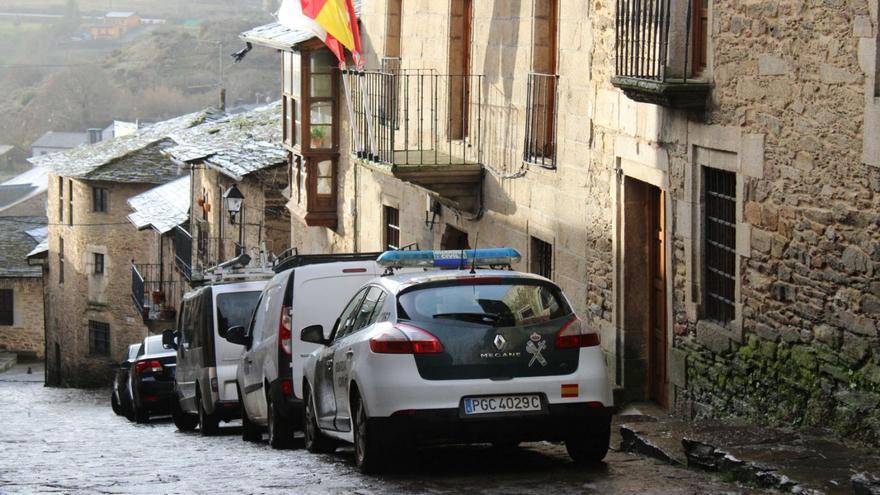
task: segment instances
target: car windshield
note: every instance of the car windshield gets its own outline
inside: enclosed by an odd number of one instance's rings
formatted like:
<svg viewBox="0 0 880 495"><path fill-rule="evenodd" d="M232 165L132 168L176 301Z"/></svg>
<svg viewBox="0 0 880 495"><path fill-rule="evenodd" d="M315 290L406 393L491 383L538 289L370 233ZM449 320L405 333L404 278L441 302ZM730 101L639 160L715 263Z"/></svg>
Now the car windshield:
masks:
<svg viewBox="0 0 880 495"><path fill-rule="evenodd" d="M237 326L247 326L254 311L254 308L261 293L260 291L249 291L245 292L224 293L217 296L217 304L218 334L225 337L227 329Z"/></svg>
<svg viewBox="0 0 880 495"><path fill-rule="evenodd" d="M398 318L413 321L434 321L448 319L498 327L522 326L538 324L568 315L571 311L557 287L544 283L528 281L512 281L508 283L477 284L431 285L406 292L398 297Z"/></svg>
<svg viewBox="0 0 880 495"><path fill-rule="evenodd" d="M161 353L172 352L167 350L163 347L162 340L161 336L152 338L148 338L145 340L146 344L146 354L159 354Z"/></svg>

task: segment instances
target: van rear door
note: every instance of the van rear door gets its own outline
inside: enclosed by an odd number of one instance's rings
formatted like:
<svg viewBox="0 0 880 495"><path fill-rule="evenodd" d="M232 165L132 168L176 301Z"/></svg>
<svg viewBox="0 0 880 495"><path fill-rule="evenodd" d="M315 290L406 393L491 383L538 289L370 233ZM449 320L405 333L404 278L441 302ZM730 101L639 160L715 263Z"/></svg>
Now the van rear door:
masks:
<svg viewBox="0 0 880 495"><path fill-rule="evenodd" d="M230 343L223 337L229 328L248 325L262 290L267 282L264 281L240 283L214 287L214 352L219 400L223 402L237 402L236 377L238 362L244 350L243 346Z"/></svg>

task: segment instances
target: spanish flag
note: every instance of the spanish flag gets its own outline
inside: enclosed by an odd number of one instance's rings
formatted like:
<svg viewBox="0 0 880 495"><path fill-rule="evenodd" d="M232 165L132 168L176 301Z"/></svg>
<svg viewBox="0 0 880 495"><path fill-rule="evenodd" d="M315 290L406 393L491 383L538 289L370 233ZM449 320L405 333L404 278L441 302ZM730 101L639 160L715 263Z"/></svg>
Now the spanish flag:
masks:
<svg viewBox="0 0 880 495"><path fill-rule="evenodd" d="M279 23L290 29L297 30L304 30L310 32L323 41L341 62L345 61L344 47L348 49L357 61L361 58L361 42L358 24L352 0L283 0L277 16Z"/></svg>

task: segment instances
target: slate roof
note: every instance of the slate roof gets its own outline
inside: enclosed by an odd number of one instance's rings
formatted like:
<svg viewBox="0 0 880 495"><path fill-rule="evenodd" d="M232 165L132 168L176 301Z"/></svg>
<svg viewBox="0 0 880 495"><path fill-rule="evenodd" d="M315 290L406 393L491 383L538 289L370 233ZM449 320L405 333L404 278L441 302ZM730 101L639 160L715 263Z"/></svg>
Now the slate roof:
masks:
<svg viewBox="0 0 880 495"><path fill-rule="evenodd" d="M281 106L280 101L250 111L229 117L217 122L174 132L170 137L178 144L163 150L166 154L181 162L192 163L201 163L220 172L237 181L256 171L286 163L287 157L282 145L281 126Z"/></svg>
<svg viewBox="0 0 880 495"><path fill-rule="evenodd" d="M41 225L46 225L48 220L44 217L0 217L0 278L38 278L42 276L42 269L38 266L28 266L27 257L38 243L28 234L28 230L34 230Z"/></svg>
<svg viewBox="0 0 880 495"><path fill-rule="evenodd" d="M135 211L127 217L139 230L152 228L161 234L165 233L186 222L189 217L191 190L190 192L191 177L187 175L176 180L152 189L133 197L128 200L128 204Z"/></svg>
<svg viewBox="0 0 880 495"><path fill-rule="evenodd" d="M47 191L48 187L48 175L45 168L35 167L30 170L8 180L0 185L0 212L6 209Z"/></svg>
<svg viewBox="0 0 880 495"><path fill-rule="evenodd" d="M61 176L80 179L116 182L129 182L153 184L162 184L179 176L181 172L180 167L163 155L162 151L175 143L168 136L175 132L212 122L225 117L226 113L220 113L214 110L208 110L182 116L143 128L132 134L86 146L82 146L66 152L30 158L29 161L36 166L41 166Z"/></svg>
<svg viewBox="0 0 880 495"><path fill-rule="evenodd" d="M294 50L297 45L314 37L310 31L304 30L292 30L284 26L277 22L274 22L245 31L239 36L243 41L275 49L284 50ZM354 7L356 17L360 18L361 12L361 0L354 0Z"/></svg>
<svg viewBox="0 0 880 495"><path fill-rule="evenodd" d="M14 149L14 147L10 145L0 145L0 156L1 156L5 154Z"/></svg>
<svg viewBox="0 0 880 495"><path fill-rule="evenodd" d="M48 131L30 145L33 148L44 148L71 149L88 142L88 134L79 132L62 132Z"/></svg>

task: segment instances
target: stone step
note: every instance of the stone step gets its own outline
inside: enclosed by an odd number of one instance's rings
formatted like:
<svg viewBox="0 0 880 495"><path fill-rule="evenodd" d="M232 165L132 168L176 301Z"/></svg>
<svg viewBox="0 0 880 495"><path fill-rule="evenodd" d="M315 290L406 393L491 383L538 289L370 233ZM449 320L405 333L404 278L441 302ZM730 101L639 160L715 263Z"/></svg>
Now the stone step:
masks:
<svg viewBox="0 0 880 495"><path fill-rule="evenodd" d="M824 430L800 430L763 428L736 421L705 421L692 423L666 418L653 421L628 422L620 425L623 450L655 458L670 463L719 473L726 477L757 486L791 493L880 495L880 456L875 452L841 443Z"/></svg>

